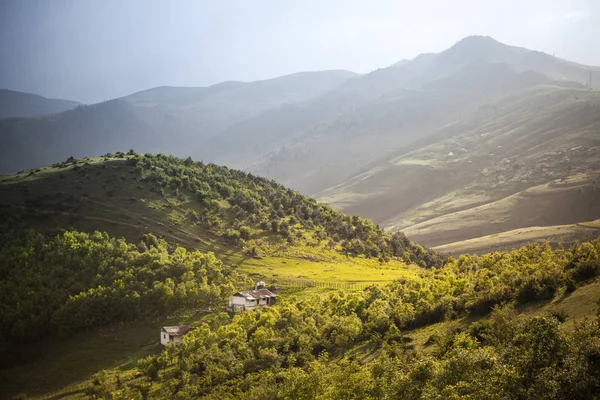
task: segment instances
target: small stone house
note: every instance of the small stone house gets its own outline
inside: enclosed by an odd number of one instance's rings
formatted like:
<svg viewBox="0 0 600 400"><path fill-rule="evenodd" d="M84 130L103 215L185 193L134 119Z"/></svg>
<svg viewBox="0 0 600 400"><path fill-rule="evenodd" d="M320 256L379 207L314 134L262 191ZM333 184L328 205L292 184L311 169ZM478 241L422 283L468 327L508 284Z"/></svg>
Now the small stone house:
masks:
<svg viewBox="0 0 600 400"><path fill-rule="evenodd" d="M267 289L258 289L254 290L241 291L234 294L229 298L229 304L227 310L235 312L251 310L274 304L276 300L276 295Z"/></svg>
<svg viewBox="0 0 600 400"><path fill-rule="evenodd" d="M177 344L181 343L183 338L190 330L189 326L183 325L177 325L175 326L166 326L162 327L160 332L161 336L160 341L162 345L166 345L170 343Z"/></svg>

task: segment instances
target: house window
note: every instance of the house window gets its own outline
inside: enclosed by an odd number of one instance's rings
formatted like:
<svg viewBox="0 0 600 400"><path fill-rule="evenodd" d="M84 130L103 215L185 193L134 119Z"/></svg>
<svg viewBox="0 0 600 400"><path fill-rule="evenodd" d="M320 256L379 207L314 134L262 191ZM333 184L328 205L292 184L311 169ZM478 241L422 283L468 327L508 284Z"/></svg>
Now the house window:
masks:
<svg viewBox="0 0 600 400"><path fill-rule="evenodd" d="M166 339L167 337L167 335L165 334L163 334L163 338Z"/></svg>

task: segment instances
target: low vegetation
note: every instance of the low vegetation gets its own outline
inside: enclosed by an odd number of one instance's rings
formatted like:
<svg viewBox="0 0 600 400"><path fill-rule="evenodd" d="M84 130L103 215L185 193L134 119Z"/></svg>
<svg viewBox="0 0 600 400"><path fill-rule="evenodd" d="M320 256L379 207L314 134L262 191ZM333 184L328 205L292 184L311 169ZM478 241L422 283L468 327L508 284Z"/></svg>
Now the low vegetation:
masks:
<svg viewBox="0 0 600 400"><path fill-rule="evenodd" d="M600 393L597 379L600 332L597 319L577 323L575 336L568 335L560 326L565 316L560 313L518 317L507 304L525 305L569 293L600 275L600 239L553 251L548 245L533 244L514 251L450 258L444 266L424 270L383 286L372 286L364 290L337 290L309 296L284 295L276 306L231 317L215 307L211 319L199 324L181 345L138 360L137 367L127 371L109 370L100 373L79 389L91 398L264 398L412 398L492 398L495 392L502 398L530 398L534 393L542 398L589 398ZM214 305L237 286L250 283L226 268L212 256L169 245L149 235L138 246L97 233L68 232L48 239L32 232L27 238L13 241L2 250L5 301L3 313L3 327L14 328L4 333L7 340L28 340L14 335L20 332L59 333L70 335L77 330L98 326L184 309L191 310ZM491 316L468 326L448 325L451 330L432 334L427 343L435 349L424 353L414 348L409 335L413 329L464 318L478 319L492 312ZM16 329L27 321L27 329Z"/></svg>
<svg viewBox="0 0 600 400"><path fill-rule="evenodd" d="M358 292L337 291L326 296L285 302L277 306L218 320L212 324L203 324L186 338L183 344L140 360L137 369L129 373L100 373L87 387L87 394L93 397L132 398L269 398L287 399L466 398L553 399L570 398L587 399L600 395L600 321L597 317L577 323L574 334L561 329L564 314L519 317L510 304L552 298L557 291L572 291L578 283L600 274L600 239L565 250L552 251L548 246L532 245L510 253L494 253L479 257L463 256L438 269L423 272L420 277ZM489 316L462 329L458 326L430 337L434 351L425 353L415 350L405 332L410 328L467 315L475 316L491 312ZM378 355L370 363L357 357L356 349L366 344Z"/></svg>

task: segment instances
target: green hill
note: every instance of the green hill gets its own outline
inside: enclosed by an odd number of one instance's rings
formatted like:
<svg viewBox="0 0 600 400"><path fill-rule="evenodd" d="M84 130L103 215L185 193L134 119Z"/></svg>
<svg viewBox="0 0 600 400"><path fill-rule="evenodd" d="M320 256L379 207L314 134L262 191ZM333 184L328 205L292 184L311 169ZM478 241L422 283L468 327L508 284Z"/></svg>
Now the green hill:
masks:
<svg viewBox="0 0 600 400"><path fill-rule="evenodd" d="M136 321L143 325L156 318L163 321L170 315L192 310L221 309L229 294L263 279L275 284L293 281L295 285L339 287L379 284L414 275L419 267L441 265L443 259L436 254L410 242L401 234L389 235L365 219L347 216L271 181L224 167L159 155L139 155L132 152L87 159L70 159L52 166L0 177L0 271L3 307L0 346L4 368L34 361L84 331ZM97 366L86 364L81 371L98 371ZM76 369L66 376L79 376Z"/></svg>
<svg viewBox="0 0 600 400"><path fill-rule="evenodd" d="M132 151L91 159L73 159L45 168L2 177L0 185L3 194L0 204L4 217L2 223L8 227L73 228L89 231L98 227L136 241L145 233L153 233L189 246L211 246L211 242L218 238L220 244L242 250L252 257L277 252L278 247L296 247L316 252L324 251L343 255L370 257L385 260L396 258L422 263L426 266L438 265L441 261L436 255L410 243L402 234L388 234L372 223L357 216L350 217L272 181L225 167L160 155L138 155Z"/></svg>

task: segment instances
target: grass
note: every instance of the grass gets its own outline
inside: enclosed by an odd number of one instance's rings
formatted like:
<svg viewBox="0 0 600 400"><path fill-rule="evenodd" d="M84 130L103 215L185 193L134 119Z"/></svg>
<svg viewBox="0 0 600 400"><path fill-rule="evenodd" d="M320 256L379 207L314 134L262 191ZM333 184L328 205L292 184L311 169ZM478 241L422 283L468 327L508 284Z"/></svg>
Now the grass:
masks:
<svg viewBox="0 0 600 400"><path fill-rule="evenodd" d="M600 308L600 279L595 279L594 281L585 285L580 287L572 293L568 294L564 293L560 293L551 301L524 305L519 310L525 314L532 315L542 313L563 313L568 317L563 325L564 329L575 329L576 323L595 315Z"/></svg>
<svg viewBox="0 0 600 400"><path fill-rule="evenodd" d="M260 274L275 281L282 280L308 280L320 282L359 284L382 284L415 274L414 269L397 262L391 262L381 265L371 265L367 263L360 263L353 259L349 259L344 262L335 261L327 262L288 258L269 257L261 260L250 259L241 264L240 269L250 274Z"/></svg>
<svg viewBox="0 0 600 400"><path fill-rule="evenodd" d="M596 228L600 229L600 219L597 220L588 222L579 223L578 225L585 227L592 228Z"/></svg>
<svg viewBox="0 0 600 400"><path fill-rule="evenodd" d="M457 255L464 253L479 253L493 251L508 250L517 248L524 244L535 241L548 241L554 243L566 243L585 238L588 236L592 238L596 236L600 233L600 225L597 221L574 224L538 227L522 228L447 244L438 246L432 248L440 253Z"/></svg>
<svg viewBox="0 0 600 400"><path fill-rule="evenodd" d="M448 245L452 252L463 250L454 244L471 239L484 238L477 245L477 250L490 250L494 246L485 248L485 244L495 245L494 241L484 236L502 233L506 239L513 234L534 231L517 231L521 229L544 226L549 228L547 236L557 235L557 229L551 228L560 225L573 225L578 222L597 218L598 207L597 205L598 189L594 186L595 174L587 175L580 174L571 177L564 183L539 185L516 193L496 201L437 217L408 227L403 231L407 236L418 242L423 242L444 252L441 246ZM587 231L579 230L572 226L569 238L562 243L573 242L573 236ZM535 238L541 238L545 235L541 228L536 228ZM522 243L521 239L515 236L515 242ZM466 246L464 251L470 251Z"/></svg>

